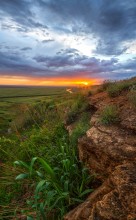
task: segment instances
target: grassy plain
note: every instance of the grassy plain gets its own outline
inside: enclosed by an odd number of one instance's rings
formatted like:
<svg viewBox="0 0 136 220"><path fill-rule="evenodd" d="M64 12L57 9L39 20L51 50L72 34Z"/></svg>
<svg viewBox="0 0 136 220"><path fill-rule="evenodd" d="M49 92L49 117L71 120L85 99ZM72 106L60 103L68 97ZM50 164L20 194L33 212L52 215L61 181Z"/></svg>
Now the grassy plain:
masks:
<svg viewBox="0 0 136 220"><path fill-rule="evenodd" d="M11 87L0 87L0 163L1 167L0 174L0 219L17 219L24 218L33 219L52 219L56 220L62 219L63 215L82 201L87 194L93 190L90 187L90 178L87 170L79 160L76 146L78 138L84 135L89 126L89 120L90 114L88 111L88 104L83 90L72 88L72 93L68 92L67 88L27 87ZM73 132L69 139L68 133L64 127L67 122L74 123ZM49 218L49 216L53 209L53 215ZM26 170L30 163L30 169ZM38 186L38 194L36 193ZM14 167L14 162L17 167Z"/></svg>
<svg viewBox="0 0 136 220"><path fill-rule="evenodd" d="M68 95L65 87L0 87L0 134L2 134L6 132L8 128L11 121L15 118L17 113L17 109L23 104L31 104L38 103L52 99L60 99L65 96L63 95Z"/></svg>

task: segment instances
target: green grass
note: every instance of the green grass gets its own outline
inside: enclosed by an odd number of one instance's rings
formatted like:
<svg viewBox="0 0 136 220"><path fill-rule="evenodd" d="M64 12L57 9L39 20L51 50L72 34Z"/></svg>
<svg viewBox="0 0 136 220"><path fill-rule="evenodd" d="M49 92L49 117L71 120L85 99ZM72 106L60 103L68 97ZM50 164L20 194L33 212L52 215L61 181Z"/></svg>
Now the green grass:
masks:
<svg viewBox="0 0 136 220"><path fill-rule="evenodd" d="M76 154L75 149L71 149L71 146L67 142L63 135L63 143L58 146L58 150L53 152L53 156L55 161L53 163L52 156L44 159L42 158L33 158L30 164L22 163L21 161L17 161L14 163L21 166L25 166L26 172L18 175L16 178L16 180L20 181L26 178L33 184L35 189L31 197L27 199L28 207L27 216L31 216L32 219L41 219L41 217L45 219L51 216L51 219L58 220L63 218L64 214L77 205L82 202L87 194L93 191L90 187L90 183L94 180L88 175L88 171L78 159ZM37 163L35 167L34 166L35 160Z"/></svg>
<svg viewBox="0 0 136 220"><path fill-rule="evenodd" d="M80 117L76 122L74 126L74 128L70 137L70 142L73 147L77 146L78 139L84 135L85 135L86 131L90 128L90 112L83 112L80 116Z"/></svg>
<svg viewBox="0 0 136 220"><path fill-rule="evenodd" d="M64 87L59 88L61 87L7 87L9 88L5 87L0 87L0 98L4 98L4 97L8 98L15 97L15 98L18 97L28 97L45 96L49 96L58 95L66 93L66 88Z"/></svg>
<svg viewBox="0 0 136 220"><path fill-rule="evenodd" d="M89 105L87 99L88 98L84 95L80 94L78 94L76 98L75 96L75 102L71 105L70 110L69 110L67 115L66 122L68 124L70 124L76 121L82 112L89 110Z"/></svg>
<svg viewBox="0 0 136 220"><path fill-rule="evenodd" d="M52 100L55 100L60 103L64 101L65 100L69 99L70 95L67 91L66 93L66 88L64 87L60 88L54 87L19 87L11 87L13 88L7 87L9 88L4 87L0 87L0 135L7 133L8 129L10 126L10 122L13 121L12 125L15 121L15 123L18 129L25 123L21 115L20 117L18 116L22 114L22 108L29 105L29 108L37 104L41 104L45 102L52 102ZM74 91L76 92L76 88Z"/></svg>
<svg viewBox="0 0 136 220"><path fill-rule="evenodd" d="M114 105L109 105L107 106L106 106L100 114L100 122L105 125L109 125L114 124L119 122L118 110L116 106Z"/></svg>
<svg viewBox="0 0 136 220"><path fill-rule="evenodd" d="M132 90L131 92L130 90L130 94L129 92L128 96L130 103L132 103L133 106L136 107L136 90Z"/></svg>
<svg viewBox="0 0 136 220"><path fill-rule="evenodd" d="M1 117L3 121L2 132L4 123L7 123L5 127L5 133L1 133L0 142L0 163L2 163L2 168L0 172L0 198L1 204L0 219L10 219L19 218L22 216L30 216L34 219L41 219L43 215L48 219L51 218L57 220L62 219L64 214L83 201L88 194L92 191L92 182L94 178L89 176L88 171L78 159L77 146L78 138L84 135L89 126L90 117L87 100L84 95L75 93L71 94L63 92L54 96L53 90L48 97L32 97L2 98L1 109ZM79 115L74 120L75 125L76 125L70 138L64 126L63 121L70 116L68 116L70 109ZM8 135L7 130L10 126L12 129L12 133ZM14 168L13 164L14 160L19 162L14 163L20 165ZM16 180L14 178L18 176ZM35 157L38 159L33 159Z"/></svg>
<svg viewBox="0 0 136 220"><path fill-rule="evenodd" d="M105 91L114 83L110 80L106 80L98 87L97 91L98 93L101 92Z"/></svg>
<svg viewBox="0 0 136 220"><path fill-rule="evenodd" d="M135 78L131 80L127 80L116 82L111 83L107 88L107 92L110 97L116 97L120 95L121 95L122 91L129 91L134 87L136 87L136 80Z"/></svg>
<svg viewBox="0 0 136 220"><path fill-rule="evenodd" d="M134 77L128 80L123 80L117 81L105 80L99 87L98 86L97 93L106 91L108 93L109 97L113 98L118 96L121 95L122 92L125 91L130 91L131 89L135 89L136 87L136 78Z"/></svg>

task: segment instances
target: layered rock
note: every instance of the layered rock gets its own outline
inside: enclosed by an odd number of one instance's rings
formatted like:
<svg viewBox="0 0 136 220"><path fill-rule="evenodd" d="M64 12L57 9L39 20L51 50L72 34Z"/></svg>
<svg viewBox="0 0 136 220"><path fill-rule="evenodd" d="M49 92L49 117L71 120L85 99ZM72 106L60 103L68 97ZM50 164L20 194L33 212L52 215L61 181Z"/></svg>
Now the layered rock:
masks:
<svg viewBox="0 0 136 220"><path fill-rule="evenodd" d="M131 106L127 99L127 95L123 95L115 99L111 99L104 93L102 94L98 94L91 98L91 102L97 110L91 119L91 128L87 131L86 136L79 140L78 146L80 159L85 162L89 169L91 174L96 172L98 180L99 178L102 182L102 185L93 192L87 199L84 203L80 205L65 216L64 220L136 220L136 137L135 133L136 129L136 113L135 109ZM101 124L99 119L99 115L104 106L110 104L116 104L119 109L120 125L105 126Z"/></svg>

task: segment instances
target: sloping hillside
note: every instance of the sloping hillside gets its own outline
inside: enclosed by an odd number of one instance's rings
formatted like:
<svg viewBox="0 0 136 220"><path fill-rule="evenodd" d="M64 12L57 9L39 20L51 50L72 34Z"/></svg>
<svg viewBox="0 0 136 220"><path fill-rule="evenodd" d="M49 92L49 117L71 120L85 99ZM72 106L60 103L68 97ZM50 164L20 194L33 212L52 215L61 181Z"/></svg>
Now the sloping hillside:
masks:
<svg viewBox="0 0 136 220"><path fill-rule="evenodd" d="M65 220L132 220L136 219L136 146L136 78L133 79L116 83L107 82L99 88L99 93L92 95L89 99L90 104L95 111L90 122L90 128L84 137L79 140L78 146L80 159L85 162L89 168L91 174L96 172L97 176L97 179L101 181L102 185L93 192L84 203L80 205L65 216Z"/></svg>

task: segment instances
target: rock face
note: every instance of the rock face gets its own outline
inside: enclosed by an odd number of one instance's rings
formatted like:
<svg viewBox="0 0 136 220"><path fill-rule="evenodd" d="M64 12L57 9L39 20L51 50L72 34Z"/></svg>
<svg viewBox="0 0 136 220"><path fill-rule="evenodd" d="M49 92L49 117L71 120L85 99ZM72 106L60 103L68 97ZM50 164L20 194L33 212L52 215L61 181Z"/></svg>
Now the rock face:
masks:
<svg viewBox="0 0 136 220"><path fill-rule="evenodd" d="M97 110L94 114L91 119L91 128L87 131L86 136L79 140L78 146L80 159L85 162L89 169L91 173L96 173L98 179L102 181L102 185L98 188L89 196L85 202L67 214L64 218L66 220L136 220L136 111L131 105L127 99L127 95L125 94L116 98L110 99L106 93L97 94L91 98L91 104L94 105ZM119 111L120 123L117 125L107 126L103 126L99 121L99 115L104 106L110 104L117 104Z"/></svg>

